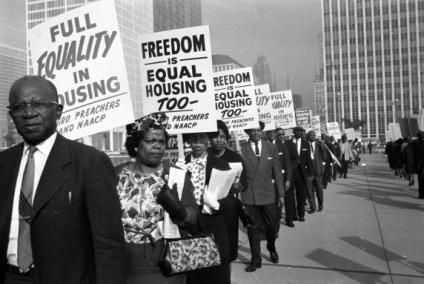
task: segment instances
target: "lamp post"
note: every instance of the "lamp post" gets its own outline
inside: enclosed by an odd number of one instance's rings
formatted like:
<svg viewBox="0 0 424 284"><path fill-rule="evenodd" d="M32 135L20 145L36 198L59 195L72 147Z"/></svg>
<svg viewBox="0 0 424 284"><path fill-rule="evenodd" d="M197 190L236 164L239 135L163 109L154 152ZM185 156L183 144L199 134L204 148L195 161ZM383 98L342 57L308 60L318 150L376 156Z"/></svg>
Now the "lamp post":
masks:
<svg viewBox="0 0 424 284"><path fill-rule="evenodd" d="M397 97L393 102L392 100L392 105L394 106L393 121L399 123L399 112L397 108L398 108L397 106L399 105L400 101Z"/></svg>
<svg viewBox="0 0 424 284"><path fill-rule="evenodd" d="M340 92L337 92L336 101L337 118L338 124L339 122L339 126L341 129L342 125L341 125L342 123L342 117L341 119L342 111L341 100L341 96Z"/></svg>

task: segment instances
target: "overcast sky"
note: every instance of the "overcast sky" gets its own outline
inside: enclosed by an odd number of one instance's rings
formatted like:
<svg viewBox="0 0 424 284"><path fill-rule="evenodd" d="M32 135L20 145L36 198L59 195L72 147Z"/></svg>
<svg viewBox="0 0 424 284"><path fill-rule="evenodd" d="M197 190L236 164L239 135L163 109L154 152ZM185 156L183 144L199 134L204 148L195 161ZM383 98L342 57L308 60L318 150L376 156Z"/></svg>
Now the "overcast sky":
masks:
<svg viewBox="0 0 424 284"><path fill-rule="evenodd" d="M286 77L290 76L290 86L294 93L300 93L303 97L304 104L313 108L313 77L318 64L318 46L317 35L321 31L320 0L201 0L203 23L210 25L213 54L227 54L246 66L253 66L259 54L265 56L277 78L277 89L286 89ZM25 0L0 0L0 42L24 48L25 44L24 32L25 26Z"/></svg>
<svg viewBox="0 0 424 284"><path fill-rule="evenodd" d="M302 94L304 104L313 108L313 78L316 66L318 69L318 43L317 36L321 29L320 0L202 0L203 23L210 24L212 48L214 54L227 54L246 66L252 66L256 61L258 55L264 55L277 77L277 89L286 89L286 77L290 76L290 86L294 93Z"/></svg>

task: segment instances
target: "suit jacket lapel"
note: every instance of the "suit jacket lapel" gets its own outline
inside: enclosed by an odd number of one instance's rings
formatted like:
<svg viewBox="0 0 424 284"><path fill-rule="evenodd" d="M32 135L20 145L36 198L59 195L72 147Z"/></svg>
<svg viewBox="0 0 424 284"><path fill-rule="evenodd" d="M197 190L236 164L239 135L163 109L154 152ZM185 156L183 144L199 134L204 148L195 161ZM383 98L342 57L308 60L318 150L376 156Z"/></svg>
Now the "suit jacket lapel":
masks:
<svg viewBox="0 0 424 284"><path fill-rule="evenodd" d="M38 213L51 198L54 194L62 185L65 179L65 175L64 168L67 164L71 162L68 152L66 141L62 136L58 135L47 160L37 188L33 206L33 218L35 218Z"/></svg>
<svg viewBox="0 0 424 284"><path fill-rule="evenodd" d="M13 201L16 183L23 151L23 143L12 149L7 158L0 161L0 184L2 188L0 191L0 199L6 202L2 203L6 210L11 213L12 211ZM4 210L0 212L5 212ZM5 187L3 190L3 186Z"/></svg>
<svg viewBox="0 0 424 284"><path fill-rule="evenodd" d="M247 143L246 141L245 147L246 159L249 159L250 163L254 166L251 167L255 169L255 172L257 168L259 163L255 153L254 154L253 150L251 146L251 142L249 140Z"/></svg>

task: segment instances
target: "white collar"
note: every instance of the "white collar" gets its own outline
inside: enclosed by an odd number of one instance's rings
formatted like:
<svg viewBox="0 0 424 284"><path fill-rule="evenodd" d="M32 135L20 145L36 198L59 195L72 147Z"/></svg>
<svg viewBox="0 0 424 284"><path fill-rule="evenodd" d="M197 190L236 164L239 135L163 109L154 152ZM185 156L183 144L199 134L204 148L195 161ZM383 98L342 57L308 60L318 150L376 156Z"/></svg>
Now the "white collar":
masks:
<svg viewBox="0 0 424 284"><path fill-rule="evenodd" d="M52 148L57 136L57 132L54 132L52 135L45 140L34 146L36 147L38 152L45 156L48 156ZM27 151L30 146L30 145L25 142L24 143L24 153Z"/></svg>

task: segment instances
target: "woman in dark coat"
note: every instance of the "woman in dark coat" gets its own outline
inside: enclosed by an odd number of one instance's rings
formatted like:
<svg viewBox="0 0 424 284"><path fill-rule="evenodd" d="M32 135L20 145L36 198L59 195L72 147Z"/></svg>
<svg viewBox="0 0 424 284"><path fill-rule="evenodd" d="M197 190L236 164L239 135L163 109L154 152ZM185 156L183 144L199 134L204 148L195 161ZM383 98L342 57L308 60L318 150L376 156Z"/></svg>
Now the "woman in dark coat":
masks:
<svg viewBox="0 0 424 284"><path fill-rule="evenodd" d="M197 133L184 135L184 139L190 144L192 151L186 158L186 166L191 175L191 180L194 186L194 193L195 199L200 211L202 212L199 216L199 229L201 233L213 234L219 250L221 259L221 265L187 273L187 284L218 284L231 284L229 246L228 236L224 216L222 212L222 203L210 196L208 191L205 188L209 182L213 168L220 170L230 170L229 164L224 160L208 153L207 151L210 143L208 133ZM212 214L205 212L205 206L212 210Z"/></svg>
<svg viewBox="0 0 424 284"><path fill-rule="evenodd" d="M250 218L244 211L241 201L236 197L241 189L241 183L237 182L233 184L233 185L228 196L221 200L222 208L222 213L224 214L226 226L228 234L230 257L230 262L235 261L238 256L238 238L239 226L238 219L240 218L244 226L248 226L252 224L252 220ZM217 127L219 131L210 135L212 147L209 150L209 154L213 155L222 159L230 163L238 163L242 164L242 160L240 155L226 147L227 142L230 138L229 132L227 127L223 121L218 120ZM244 173L242 170L241 177Z"/></svg>

